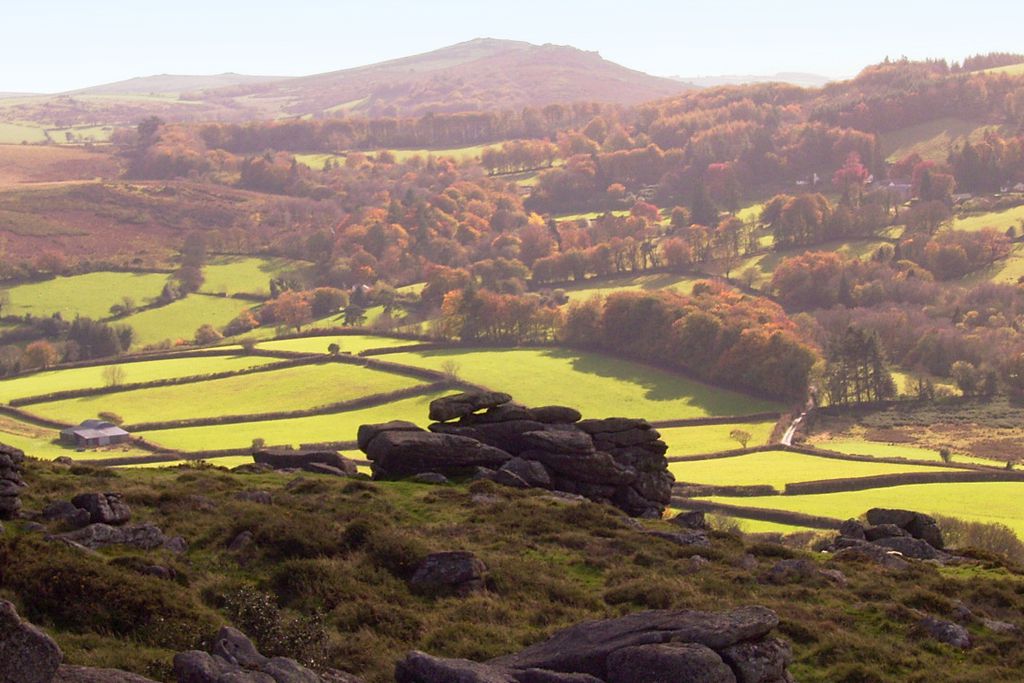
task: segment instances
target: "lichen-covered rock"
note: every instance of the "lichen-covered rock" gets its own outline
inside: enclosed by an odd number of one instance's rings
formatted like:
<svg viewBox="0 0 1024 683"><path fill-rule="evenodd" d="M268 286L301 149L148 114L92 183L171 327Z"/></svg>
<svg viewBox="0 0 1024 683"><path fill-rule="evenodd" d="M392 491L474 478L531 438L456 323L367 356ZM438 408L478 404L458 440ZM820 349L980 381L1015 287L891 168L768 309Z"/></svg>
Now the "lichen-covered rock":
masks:
<svg viewBox="0 0 1024 683"><path fill-rule="evenodd" d="M735 644L720 651L722 657L732 670L738 683L776 683L785 680L788 665L792 660L792 650L787 642L774 638L765 638L758 641L747 641Z"/></svg>
<svg viewBox="0 0 1024 683"><path fill-rule="evenodd" d="M324 679L311 670L292 659L279 657L269 658L262 655L243 633L229 627L223 627L217 635L210 653L199 651L188 651L174 656L173 667L176 683L324 683Z"/></svg>
<svg viewBox="0 0 1024 683"><path fill-rule="evenodd" d="M415 432L424 431L423 429L411 422L400 420L396 420L385 423L361 425L358 429L357 434L357 442L359 449L365 452L372 440L381 433L388 431L408 431Z"/></svg>
<svg viewBox="0 0 1024 683"><path fill-rule="evenodd" d="M50 637L34 626L21 620L12 603L0 600L0 681L23 683L50 683L58 669L62 658L61 650Z"/></svg>
<svg viewBox="0 0 1024 683"><path fill-rule="evenodd" d="M931 616L926 616L919 621L919 626L927 633L938 641L960 649L969 649L972 645L969 632L963 626Z"/></svg>
<svg viewBox="0 0 1024 683"><path fill-rule="evenodd" d="M75 496L71 502L75 507L88 511L90 518L89 522L113 525L126 524L131 518L131 512L129 507L123 500L122 495L115 493L88 493Z"/></svg>
<svg viewBox="0 0 1024 683"><path fill-rule="evenodd" d="M366 452L375 478L401 478L427 471L449 475L477 467L499 468L512 457L509 453L467 437L427 432L390 431L379 434L370 444Z"/></svg>
<svg viewBox="0 0 1024 683"><path fill-rule="evenodd" d="M164 535L160 528L152 524L116 527L105 524L91 524L84 528L56 535L48 538L61 541L66 541L93 550L112 545L125 545L144 550L151 550L162 547L174 540Z"/></svg>
<svg viewBox="0 0 1024 683"><path fill-rule="evenodd" d="M40 516L42 520L51 521L60 521L66 528L75 529L81 528L89 524L92 516L88 510L76 506L70 502L66 501L57 501L46 506L42 511Z"/></svg>
<svg viewBox="0 0 1024 683"><path fill-rule="evenodd" d="M395 678L396 683L519 683L507 671L487 665L461 659L444 659L435 657L419 651L412 651L396 665Z"/></svg>
<svg viewBox="0 0 1024 683"><path fill-rule="evenodd" d="M65 665L61 665L51 683L157 683L151 679L132 673L120 670L110 669L102 669Z"/></svg>
<svg viewBox="0 0 1024 683"><path fill-rule="evenodd" d="M349 476L354 476L357 472L357 468L354 462L335 451L307 449L303 450L281 449L263 449L252 453L255 463L272 467L276 469L304 469L308 466L317 463L337 469Z"/></svg>
<svg viewBox="0 0 1024 683"><path fill-rule="evenodd" d="M410 584L414 590L435 595L453 594L463 596L483 589L487 569L485 564L471 552L463 551L449 551L429 554L419 566L410 580Z"/></svg>
<svg viewBox="0 0 1024 683"><path fill-rule="evenodd" d="M904 530L913 537L925 541L933 547L940 550L944 549L944 543L941 532L935 520L928 515L909 510L895 509L873 508L867 512L867 521L873 525L893 524Z"/></svg>
<svg viewBox="0 0 1024 683"><path fill-rule="evenodd" d="M547 489L551 488L553 481L550 473L542 463L517 457L508 460L495 474L492 480L504 485L523 488L542 488Z"/></svg>
<svg viewBox="0 0 1024 683"><path fill-rule="evenodd" d="M21 469L25 454L19 449L0 444L0 519L13 519L18 516L21 509L20 492L26 486L21 477Z"/></svg>
<svg viewBox="0 0 1024 683"><path fill-rule="evenodd" d="M662 683L666 681L684 681L688 683L735 683L736 679L731 669L714 650L696 643L668 643L644 645L624 648L612 653L607 660L606 683Z"/></svg>
<svg viewBox="0 0 1024 683"><path fill-rule="evenodd" d="M568 424L578 422L582 417L581 413L574 408L561 406L542 406L528 409L530 418L538 422L549 424Z"/></svg>

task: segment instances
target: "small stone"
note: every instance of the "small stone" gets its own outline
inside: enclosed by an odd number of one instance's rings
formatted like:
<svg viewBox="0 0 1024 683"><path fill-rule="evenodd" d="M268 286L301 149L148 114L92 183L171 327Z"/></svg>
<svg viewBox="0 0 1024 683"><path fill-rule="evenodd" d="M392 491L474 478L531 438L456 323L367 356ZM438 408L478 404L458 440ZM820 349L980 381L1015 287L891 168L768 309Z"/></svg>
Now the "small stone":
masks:
<svg viewBox="0 0 1024 683"><path fill-rule="evenodd" d="M453 594L463 596L483 589L487 566L471 552L463 551L448 551L428 555L420 565L410 581L410 585L417 590L434 594Z"/></svg>
<svg viewBox="0 0 1024 683"><path fill-rule="evenodd" d="M254 536L252 532L248 530L244 530L235 536L235 538L228 544L228 551L236 553L248 548L254 541Z"/></svg>
<svg viewBox="0 0 1024 683"><path fill-rule="evenodd" d="M708 528L705 517L705 513L700 510L691 510L693 511L682 512L668 521L673 524L689 529L704 530Z"/></svg>
<svg viewBox="0 0 1024 683"><path fill-rule="evenodd" d="M927 616L919 621L919 626L927 633L940 642L950 645L959 649L968 649L972 646L969 633L963 626L931 616Z"/></svg>
<svg viewBox="0 0 1024 683"><path fill-rule="evenodd" d="M449 479L444 475L436 472L423 472L412 477L412 481L425 484L441 485L451 483Z"/></svg>
<svg viewBox="0 0 1024 683"><path fill-rule="evenodd" d="M262 505L271 505L273 501L272 495L266 491L244 491L236 494L235 498L239 500L250 502Z"/></svg>

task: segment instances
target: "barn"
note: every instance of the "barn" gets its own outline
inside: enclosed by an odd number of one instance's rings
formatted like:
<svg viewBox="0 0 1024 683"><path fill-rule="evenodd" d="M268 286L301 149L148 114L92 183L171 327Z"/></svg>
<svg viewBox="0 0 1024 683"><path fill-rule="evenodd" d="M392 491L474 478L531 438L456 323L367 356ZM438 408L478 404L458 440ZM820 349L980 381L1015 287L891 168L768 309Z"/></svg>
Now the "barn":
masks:
<svg viewBox="0 0 1024 683"><path fill-rule="evenodd" d="M123 443L128 442L131 434L110 422L97 419L84 420L79 426L65 429L60 432L60 438L61 442L78 447L92 447Z"/></svg>

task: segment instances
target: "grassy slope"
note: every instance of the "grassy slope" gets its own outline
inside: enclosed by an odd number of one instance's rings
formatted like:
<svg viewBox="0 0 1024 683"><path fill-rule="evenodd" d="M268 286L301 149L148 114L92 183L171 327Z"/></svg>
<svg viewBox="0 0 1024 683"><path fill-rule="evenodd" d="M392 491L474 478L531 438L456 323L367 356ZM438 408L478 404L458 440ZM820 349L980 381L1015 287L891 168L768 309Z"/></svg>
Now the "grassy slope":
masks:
<svg viewBox="0 0 1024 683"><path fill-rule="evenodd" d="M79 315L96 319L108 317L110 306L120 303L124 297L131 297L137 305L142 305L159 296L168 276L162 274L140 274L109 272L97 272L70 277L61 277L42 282L20 285L9 289L10 304L4 306L4 315L22 315L29 313L38 316L49 316L58 311L68 321Z"/></svg>
<svg viewBox="0 0 1024 683"><path fill-rule="evenodd" d="M1024 275L1024 245L1017 244L1013 247L1009 256L1005 259L995 262L992 266L970 274L957 282L966 286L970 286L988 281L999 284L1017 284Z"/></svg>
<svg viewBox="0 0 1024 683"><path fill-rule="evenodd" d="M194 294L165 306L141 312L119 320L118 323L130 325L135 331L133 347L137 349L164 341L191 340L198 328L205 324L210 324L218 328L223 327L242 311L253 306L251 302L235 299Z"/></svg>
<svg viewBox="0 0 1024 683"><path fill-rule="evenodd" d="M770 252L753 256L742 261L732 269L731 276L743 279L745 271L752 268L757 273L752 281L753 287L760 287L770 281L775 269L784 259L801 254L809 250L818 251L833 251L847 258L862 258L871 254L885 242L878 240L857 240L853 241L829 242L809 248L801 248Z"/></svg>
<svg viewBox="0 0 1024 683"><path fill-rule="evenodd" d="M217 257L203 268L204 282L200 291L206 293L233 295L239 293L266 296L270 295L269 282L271 278L279 277L283 273L302 268L305 264L290 259L280 258L267 259L247 257Z"/></svg>
<svg viewBox="0 0 1024 683"><path fill-rule="evenodd" d="M613 279L575 283L563 288L571 300L583 300L596 296L606 296L617 291L647 291L669 289L688 295L692 293L693 285L705 278L670 274L649 274Z"/></svg>
<svg viewBox="0 0 1024 683"><path fill-rule="evenodd" d="M952 227L959 230L976 231L985 228L992 228L1000 232L1004 232L1011 227L1016 228L1019 235L1024 223L1024 206L1018 206L1005 210L968 216L954 219Z"/></svg>
<svg viewBox="0 0 1024 683"><path fill-rule="evenodd" d="M724 415L740 415L781 409L778 404L714 387L656 368L603 355L562 349L460 349L401 353L387 356L388 361L439 370L448 361L457 363L457 373L462 379L511 394L516 401L533 406L555 404L575 406L587 417L626 416L643 417L650 420L662 420Z"/></svg>
<svg viewBox="0 0 1024 683"><path fill-rule="evenodd" d="M46 141L46 135L44 129L41 127L0 122L0 144L5 144L18 145L24 142L33 143Z"/></svg>
<svg viewBox="0 0 1024 683"><path fill-rule="evenodd" d="M910 485L849 492L796 496L776 496L745 498L714 498L715 501L737 505L788 510L843 519L856 516L873 507L901 508L961 518L972 521L1001 523L1011 528L1020 536L1024 537L1024 507L1020 504L1024 496L1024 482L992 482L988 483L951 483Z"/></svg>
<svg viewBox="0 0 1024 683"><path fill-rule="evenodd" d="M412 345L416 341L369 335L342 335L340 336L326 336L285 339L262 342L258 344L257 348L268 350L310 353L327 353L327 346L332 343L338 343L342 352L357 354L367 349L380 348L389 348ZM383 360L389 360L386 356Z"/></svg>
<svg viewBox="0 0 1024 683"><path fill-rule="evenodd" d="M385 422L401 418L425 426L429 423L427 414L430 401L449 392L414 397L371 408L341 413L283 420L274 420L227 425L163 430L142 434L150 441L165 447L186 451L248 447L255 438L263 438L267 444L297 446L302 443L345 441L355 441L358 427L363 424Z"/></svg>
<svg viewBox="0 0 1024 683"><path fill-rule="evenodd" d="M171 378L238 370L274 362L274 359L252 356L225 357L220 355L207 358L187 358L114 364L122 368L124 384L145 382ZM0 381L0 402L6 402L14 398L40 395L46 393L103 386L107 384L104 375L110 365L48 371Z"/></svg>
<svg viewBox="0 0 1024 683"><path fill-rule="evenodd" d="M781 491L785 484L829 479L862 477L912 472L948 471L943 469L917 465L850 461L812 456L784 451L765 451L735 457L670 463L670 470L680 482L727 486L770 485Z"/></svg>
<svg viewBox="0 0 1024 683"><path fill-rule="evenodd" d="M341 363L329 363L325 365L304 366L208 381L203 383L154 388L40 404L31 407L31 413L70 423L96 416L100 411L112 411L122 416L129 423L172 420L235 414L250 414L310 408L417 385L418 380Z"/></svg>
<svg viewBox="0 0 1024 683"><path fill-rule="evenodd" d="M777 611L781 620L778 635L794 646L793 677L805 683L845 681L1014 681L1024 664L1016 634L997 634L969 624L976 646L960 653L922 636L910 607L951 618L957 600L978 614L1024 626L1021 578L1001 568L939 568L922 563L899 575L864 563L828 563L846 575L842 586L820 579L782 586L759 580L783 555L825 561L820 554L795 553L779 546L748 545L736 537L714 533L712 547L698 549L706 564L698 568L690 558L698 550L645 536L613 510L592 504L568 505L551 501L541 492L523 492L483 483L445 487L400 483L361 483L303 474L304 484L284 489L294 475L231 475L217 471L139 470L92 474L32 465L25 506L35 510L84 490L121 491L132 506L133 518L158 524L167 534L184 536L190 544L186 556L107 549L95 557L14 529L0 537L1 591L14 600L23 614L55 635L69 663L131 669L161 681L171 681L170 658L229 622L259 638L253 627L226 607L223 598L244 582L270 592L267 603L284 608L283 620L296 619L285 655L302 658L318 654L320 663L356 673L370 683L393 681L394 661L413 648L444 656L482 660L519 649L582 620L617 616L653 608L719 610L758 603ZM426 552L461 549L476 552L489 568L488 591L465 598L440 599L413 593L404 579ZM183 579L165 582L134 570L130 561L109 562L118 556L175 567ZM326 646L318 652L299 637L311 614L321 613ZM258 541L240 557L224 549L241 530L251 530ZM271 508L235 499L239 490L267 490L274 498ZM664 522L642 521L646 529L671 530ZM751 552L755 566L740 569L740 559ZM360 518L362 534L345 533ZM196 505L198 491L209 507ZM265 653L273 641L257 643ZM276 609L260 611L275 620Z"/></svg>
<svg viewBox="0 0 1024 683"><path fill-rule="evenodd" d="M742 430L750 434L751 438L747 445L751 447L766 444L776 423L770 421L765 422L668 428L662 428L658 430L669 447L668 456L680 456L706 454L739 448L740 444L729 436L733 430Z"/></svg>
<svg viewBox="0 0 1024 683"><path fill-rule="evenodd" d="M1001 126L984 124L951 117L942 118L882 134L880 138L882 152L887 161L895 163L912 154L916 153L926 160L945 162L952 147L969 139L972 143L981 140L988 130L999 130Z"/></svg>

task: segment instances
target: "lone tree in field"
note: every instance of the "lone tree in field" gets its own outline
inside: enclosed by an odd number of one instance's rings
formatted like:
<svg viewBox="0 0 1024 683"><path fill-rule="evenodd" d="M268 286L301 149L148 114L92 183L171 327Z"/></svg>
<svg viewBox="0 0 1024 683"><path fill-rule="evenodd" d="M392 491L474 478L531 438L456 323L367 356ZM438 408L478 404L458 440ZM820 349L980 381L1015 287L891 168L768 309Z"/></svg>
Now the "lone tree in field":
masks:
<svg viewBox="0 0 1024 683"><path fill-rule="evenodd" d="M737 429L733 429L730 433L730 438L738 442L741 446L741 448L746 448L751 438L751 434L745 430Z"/></svg>
<svg viewBox="0 0 1024 683"><path fill-rule="evenodd" d="M338 356L340 353L340 346L337 342L332 342L327 346L328 353L332 356Z"/></svg>
<svg viewBox="0 0 1024 683"><path fill-rule="evenodd" d="M126 375L124 368L120 365L110 365L105 368L103 372L103 378L106 386L111 387L119 386L125 383Z"/></svg>

